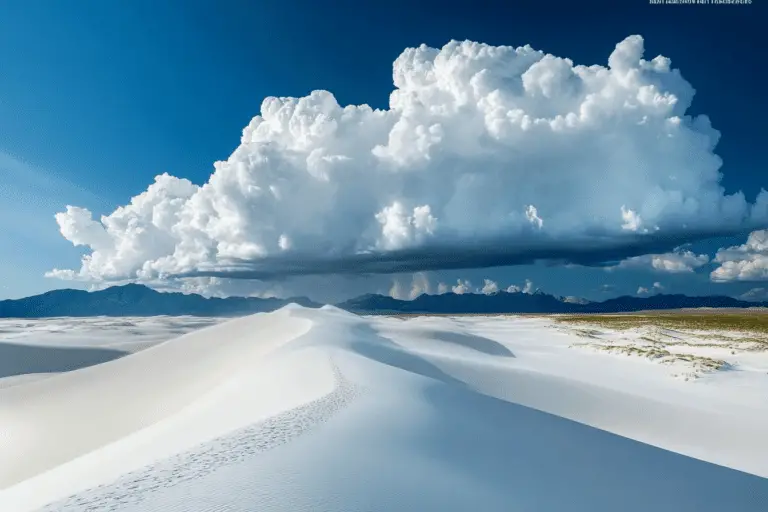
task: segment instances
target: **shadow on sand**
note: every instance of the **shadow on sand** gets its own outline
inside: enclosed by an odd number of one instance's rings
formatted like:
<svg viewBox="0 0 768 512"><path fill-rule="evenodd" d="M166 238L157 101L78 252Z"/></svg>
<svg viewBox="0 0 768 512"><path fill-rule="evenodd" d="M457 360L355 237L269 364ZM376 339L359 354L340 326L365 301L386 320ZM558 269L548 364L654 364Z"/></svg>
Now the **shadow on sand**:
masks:
<svg viewBox="0 0 768 512"><path fill-rule="evenodd" d="M35 373L56 373L70 371L98 364L116 359L128 354L122 351L102 348L38 346L0 342L0 378Z"/></svg>
<svg viewBox="0 0 768 512"><path fill-rule="evenodd" d="M545 512L649 512L718 512L726 510L745 512L764 512L768 501L768 480L639 442L557 416L475 392L465 383L448 374L426 359L407 351L367 326L360 326L355 333L358 340L351 347L359 354L384 364L418 374L435 380L425 388L425 397L431 409L429 424L410 439L415 448L450 474L460 474L470 481L481 482L496 503L486 503L486 511L534 510ZM405 510L413 506L415 496L405 496L392 510ZM442 504L440 510L464 510L460 500ZM435 506L433 502L418 505Z"/></svg>
<svg viewBox="0 0 768 512"><path fill-rule="evenodd" d="M448 332L449 331L436 331L429 333L429 337L436 340L466 347L489 355L514 358L515 356L513 352L503 345L491 339L473 334Z"/></svg>

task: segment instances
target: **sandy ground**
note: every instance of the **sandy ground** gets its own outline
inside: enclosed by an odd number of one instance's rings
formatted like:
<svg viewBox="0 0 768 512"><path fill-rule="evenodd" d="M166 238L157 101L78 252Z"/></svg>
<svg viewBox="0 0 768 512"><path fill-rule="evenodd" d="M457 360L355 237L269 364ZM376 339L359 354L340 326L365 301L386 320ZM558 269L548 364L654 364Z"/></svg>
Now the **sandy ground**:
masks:
<svg viewBox="0 0 768 512"><path fill-rule="evenodd" d="M157 340L143 344L110 331L101 337L24 338L21 327L3 342L5 375L0 384L0 510L192 512L269 511L529 510L546 511L763 511L768 500L768 402L768 357L755 343L720 332L714 340L699 333L617 329L558 323L551 318L490 316L430 317L358 317L329 306L317 311L291 306L278 311L218 323L174 320L190 332L161 340L170 329L153 324ZM31 360L49 377L24 381ZM78 328L79 319L50 320ZM637 347L666 354L655 358Z"/></svg>

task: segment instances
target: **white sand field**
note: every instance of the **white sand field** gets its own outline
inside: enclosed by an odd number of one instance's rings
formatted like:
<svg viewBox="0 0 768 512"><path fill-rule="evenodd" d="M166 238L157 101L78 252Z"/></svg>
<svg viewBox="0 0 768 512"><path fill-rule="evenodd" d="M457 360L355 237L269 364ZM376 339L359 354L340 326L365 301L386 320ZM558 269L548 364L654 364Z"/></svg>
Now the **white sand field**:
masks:
<svg viewBox="0 0 768 512"><path fill-rule="evenodd" d="M47 511L236 512L383 511L696 512L768 510L768 352L725 343L682 344L702 357L648 357L648 350L629 350L644 341L656 350L663 339L652 341L648 333L591 332L554 324L551 319L515 317L359 317L328 306L314 311L291 305L278 311L230 320L182 318L128 319L60 319L0 322L0 512ZM682 350L679 336L666 349L668 354Z"/></svg>

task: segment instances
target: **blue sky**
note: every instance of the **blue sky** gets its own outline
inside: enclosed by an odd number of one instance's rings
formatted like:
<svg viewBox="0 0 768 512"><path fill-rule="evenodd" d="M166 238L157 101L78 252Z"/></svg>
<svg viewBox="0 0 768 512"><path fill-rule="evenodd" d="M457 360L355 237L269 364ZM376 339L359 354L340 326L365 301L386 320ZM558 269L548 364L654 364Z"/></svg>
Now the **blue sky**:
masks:
<svg viewBox="0 0 768 512"><path fill-rule="evenodd" d="M97 215L109 213L146 189L156 175L165 172L202 186L212 173L214 161L225 159L239 143L241 133L267 96L304 96L317 88L331 91L340 105L367 103L375 108L386 108L392 88L392 63L404 49L424 43L438 49L452 39L516 46L528 44L539 50L572 59L577 64L604 64L614 45L631 34L643 35L647 58L665 54L697 91L689 114L707 114L722 135L715 152L722 158L725 192L743 191L751 202L761 187L768 187L763 125L768 113L760 67L764 59L766 9L762 6L652 6L643 0L620 2L476 2L471 4L436 2L251 2L240 1L84 2L4 2L0 9L0 46L4 56L0 74L0 212L0 298L18 297L74 284L42 277L48 269L76 267L84 249L73 246L60 235L53 215L69 203L87 208ZM544 290L567 295L598 297L634 292L639 287L662 281L667 291L738 294L759 285L748 282L711 284L707 266L692 274L656 274L647 270L606 270L536 265L439 272L434 278L448 283L464 277L479 285L486 276L504 285L531 279ZM744 243L742 237L696 243L693 251L713 254L718 247ZM599 292L600 285L611 285L610 293Z"/></svg>

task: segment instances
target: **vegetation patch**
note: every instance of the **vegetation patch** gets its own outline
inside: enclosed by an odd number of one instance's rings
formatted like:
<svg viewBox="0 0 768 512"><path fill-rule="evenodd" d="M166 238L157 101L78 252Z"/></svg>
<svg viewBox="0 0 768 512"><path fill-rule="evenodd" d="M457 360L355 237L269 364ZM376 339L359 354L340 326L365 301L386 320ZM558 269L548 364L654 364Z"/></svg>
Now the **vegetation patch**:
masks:
<svg viewBox="0 0 768 512"><path fill-rule="evenodd" d="M671 312L653 312L655 313L629 314L562 315L552 317L556 322L583 325L593 325L620 330L652 326L675 330L689 331L693 330L704 331L731 331L761 335L761 338L768 335L768 314L763 313L737 312L693 312L689 313Z"/></svg>
<svg viewBox="0 0 768 512"><path fill-rule="evenodd" d="M643 358L662 364L687 367L688 371L676 375L688 379L698 377L706 373L728 369L736 363L733 356L743 353L768 351L768 315L748 312L660 312L631 314L559 315L554 317L556 328L590 340L572 345L609 353Z"/></svg>
<svg viewBox="0 0 768 512"><path fill-rule="evenodd" d="M573 345L613 354L618 354L645 358L662 364L671 365L678 363L682 363L690 367L693 371L682 374L681 376L697 378L699 374L728 369L731 365L727 361L698 355L671 352L663 348L650 346L625 345L615 344L591 343Z"/></svg>

